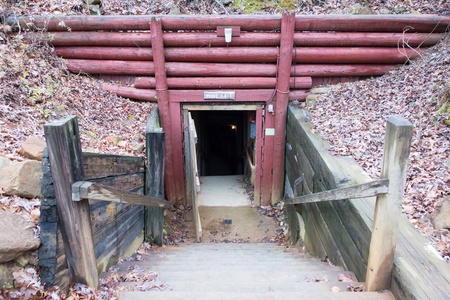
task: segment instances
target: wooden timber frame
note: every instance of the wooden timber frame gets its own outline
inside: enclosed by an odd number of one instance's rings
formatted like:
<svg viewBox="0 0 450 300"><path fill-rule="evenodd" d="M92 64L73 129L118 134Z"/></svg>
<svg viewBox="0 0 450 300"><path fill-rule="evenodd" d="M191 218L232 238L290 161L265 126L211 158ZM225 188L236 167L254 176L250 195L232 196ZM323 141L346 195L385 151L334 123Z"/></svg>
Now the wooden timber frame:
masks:
<svg viewBox="0 0 450 300"><path fill-rule="evenodd" d="M338 189L331 190L288 199L284 203L289 204L296 204L355 199L377 196L367 269L365 290L370 292L390 289L391 280L394 264L394 256L402 207L411 142L413 133L413 125L405 119L400 117L390 117L387 121L385 143L380 180Z"/></svg>
<svg viewBox="0 0 450 300"><path fill-rule="evenodd" d="M164 135L161 136L155 126L158 122L154 117L157 111L153 111L150 116L147 134L150 138L147 142L147 146L152 146L155 151L149 158L153 160L148 162L147 177L145 185L144 195L134 193L100 183L96 183L95 180L87 181L83 161L77 118L76 116L69 116L47 123L44 127L57 205L58 215L60 223L67 263L71 279L75 282L97 288L99 284L98 271L105 271L105 266L100 266L96 245L94 239L92 222L95 222L95 216L91 219L89 200L114 202L124 204L139 205L153 208L141 216L146 218L146 222L141 222L145 228L145 234L157 244L162 244L162 234L163 208L171 207L171 202L165 200L162 191L163 160L158 159L164 152L164 147L158 149L156 146L164 145L160 141L164 139ZM110 169L114 169L113 161L109 159L106 163ZM121 253L114 257L110 257L109 261L117 261ZM141 226L138 231L144 230ZM113 247L118 247L113 243Z"/></svg>
<svg viewBox="0 0 450 300"><path fill-rule="evenodd" d="M450 17L433 15L327 15L313 16L284 14L265 16L248 15L230 16L71 16L18 18L22 30L39 30L38 36L55 46L56 53L67 60L69 71L76 73L83 72L98 76L106 81L118 82L122 84L104 83L103 89L125 97L158 103L162 126L165 133L165 191L168 200L175 204L186 204L187 198L182 104L260 104L264 107L256 112L257 126L261 126L256 145L261 148L260 158L255 165L255 204L268 205L279 201L283 195L286 113L288 101L304 100L313 85L351 81L370 76L379 76L419 56L428 47L437 43L450 24ZM223 93L234 92L234 99L207 100L204 95L209 91ZM231 42L225 41L224 28L232 28Z"/></svg>

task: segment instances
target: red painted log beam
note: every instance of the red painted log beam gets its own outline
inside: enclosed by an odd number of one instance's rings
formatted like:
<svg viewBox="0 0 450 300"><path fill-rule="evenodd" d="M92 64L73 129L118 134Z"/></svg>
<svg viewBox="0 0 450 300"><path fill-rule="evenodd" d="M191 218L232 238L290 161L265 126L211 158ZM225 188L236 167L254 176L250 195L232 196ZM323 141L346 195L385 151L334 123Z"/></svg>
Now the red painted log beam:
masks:
<svg viewBox="0 0 450 300"><path fill-rule="evenodd" d="M47 17L37 16L20 18L19 23L22 28L31 28L35 27L49 31L68 31L69 27L72 31L93 31L102 30L106 31L133 30L149 30L149 20L151 16L147 15L140 15L138 16L63 16ZM219 26L241 26L241 31L270 30L280 29L281 17L272 15L254 15L250 17L242 15L230 17L228 16L205 16L197 15L195 16L159 16L162 20L163 30L167 31L190 30L215 30Z"/></svg>
<svg viewBox="0 0 450 300"><path fill-rule="evenodd" d="M410 14L412 15L375 15L371 16L363 15L334 15L296 16L295 31L328 31L361 32L405 32L417 32L432 33L445 32L450 23L450 17L446 16Z"/></svg>
<svg viewBox="0 0 450 300"><path fill-rule="evenodd" d="M384 64L403 63L410 59L417 58L425 49L393 48L369 47L298 47L292 51L293 62L302 63L344 63L348 64L365 63ZM276 62L278 55L278 49L274 47L219 47L215 48L166 48L164 51L166 61L171 62L202 62L231 63L263 63ZM61 47L56 49L56 54L65 58L107 60L153 60L153 55L151 49L147 48L125 47L121 48L113 47Z"/></svg>
<svg viewBox="0 0 450 300"><path fill-rule="evenodd" d="M450 22L450 17L433 15L415 15L318 15L310 16L302 15L296 17L295 31L331 31L354 32L402 32L409 27L408 32L417 32L432 33L445 32ZM57 16L52 17L42 16L24 17L19 19L19 23L22 29L33 28L45 29L49 31L73 31L93 31L102 30L106 31L133 30L149 30L148 20L151 16L145 15L139 16ZM240 26L242 31L268 31L280 29L281 25L281 17L272 15L254 15L250 17L245 15L235 16L161 16L164 31L192 30L216 30L217 26Z"/></svg>
<svg viewBox="0 0 450 300"><path fill-rule="evenodd" d="M166 72L168 76L179 77L218 77L222 76L227 77L276 77L276 64L231 64L209 63L166 63ZM154 76L154 62L141 61L92 60L67 59L67 65L70 72L77 73L82 72L90 74L131 75ZM378 76L396 68L397 64L386 64L382 65L368 64L299 64L291 67L291 76L325 77L342 76Z"/></svg>
<svg viewBox="0 0 450 300"><path fill-rule="evenodd" d="M167 199L173 203L177 203L178 197L175 177L174 154L175 150L173 144L173 138L171 114L169 104L169 97L166 79L164 53L164 49L162 37L161 20L152 17L150 21L152 46L152 51L156 54L154 64L155 80L157 101L159 109L162 126L166 136L165 141L165 192L167 196Z"/></svg>
<svg viewBox="0 0 450 300"><path fill-rule="evenodd" d="M156 92L155 90L139 89L131 87L119 86L111 84L103 84L102 89L106 91L113 92L120 96L138 100L148 101L153 102L157 102ZM230 100L218 101L221 102L265 102L273 95L273 89L251 89L247 90L227 90L236 92L236 100ZM168 91L171 102L183 103L188 102L215 102L210 100L204 100L204 90L170 90ZM309 93L303 90L292 90L289 94L289 100L305 100Z"/></svg>
<svg viewBox="0 0 450 300"><path fill-rule="evenodd" d="M259 89L276 88L276 78L266 77L229 77L225 79L222 77L196 77L192 78L174 77L169 77L167 80L167 84L169 88L184 89L243 89ZM290 78L290 88L303 89L309 89L312 85L312 81L311 77L298 77L294 78ZM134 86L139 89L155 89L155 78L151 77L137 77Z"/></svg>
<svg viewBox="0 0 450 300"><path fill-rule="evenodd" d="M291 65L293 60L293 36L295 24L295 14L283 14L282 21L280 51L280 58L278 66L278 74L276 99L275 108L275 132L273 148L273 180L271 200L271 204L274 204L278 202L282 199L284 188L284 162L285 154L286 132L286 123L287 109L289 98L290 86L289 82ZM264 201L264 194L263 197L263 205L267 205Z"/></svg>
<svg viewBox="0 0 450 300"><path fill-rule="evenodd" d="M154 90L148 90L132 88L132 87L119 86L111 84L103 84L102 86L102 90L111 92L123 97L139 100L154 102L157 102L156 91Z"/></svg>
<svg viewBox="0 0 450 300"><path fill-rule="evenodd" d="M331 33L325 32L298 32L294 34L294 42L296 46L303 47L396 47L405 43L412 47L422 46L427 47L434 45L443 37L443 34L433 33L434 34L416 33L383 33L335 32ZM148 32L144 33L129 32L125 33L119 32L75 32L53 32L46 34L32 34L29 38L33 39L38 38L42 39L57 47L68 46L88 46L133 47L151 47L151 41ZM181 33L163 33L164 47L221 47L228 46L232 47L239 46L278 46L280 42L280 33L273 32L255 33L244 32L238 37L234 37L228 45L223 37L217 37L217 33L202 32L204 33L194 33L185 32Z"/></svg>

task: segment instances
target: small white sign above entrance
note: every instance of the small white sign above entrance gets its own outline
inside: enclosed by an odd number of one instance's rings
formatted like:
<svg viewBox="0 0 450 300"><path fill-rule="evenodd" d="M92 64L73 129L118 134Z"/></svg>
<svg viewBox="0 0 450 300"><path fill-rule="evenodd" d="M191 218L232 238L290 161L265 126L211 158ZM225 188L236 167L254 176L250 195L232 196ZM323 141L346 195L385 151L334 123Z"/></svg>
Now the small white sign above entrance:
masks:
<svg viewBox="0 0 450 300"><path fill-rule="evenodd" d="M274 136L275 134L275 128L266 128L265 133L266 136Z"/></svg>
<svg viewBox="0 0 450 300"><path fill-rule="evenodd" d="M232 92L204 92L204 100L235 100L235 93L234 91Z"/></svg>

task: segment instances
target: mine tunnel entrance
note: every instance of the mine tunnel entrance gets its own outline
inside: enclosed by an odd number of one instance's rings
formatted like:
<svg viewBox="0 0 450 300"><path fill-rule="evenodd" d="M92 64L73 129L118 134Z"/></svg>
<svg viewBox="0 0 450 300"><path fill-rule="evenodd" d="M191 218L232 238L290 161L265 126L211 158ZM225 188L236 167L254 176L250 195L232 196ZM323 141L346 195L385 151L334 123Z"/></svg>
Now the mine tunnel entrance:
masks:
<svg viewBox="0 0 450 300"><path fill-rule="evenodd" d="M213 176L240 175L244 175L245 150L250 141L249 134L249 119L252 112L248 111L195 111L191 113L196 126L197 134L197 151L198 171L200 176Z"/></svg>

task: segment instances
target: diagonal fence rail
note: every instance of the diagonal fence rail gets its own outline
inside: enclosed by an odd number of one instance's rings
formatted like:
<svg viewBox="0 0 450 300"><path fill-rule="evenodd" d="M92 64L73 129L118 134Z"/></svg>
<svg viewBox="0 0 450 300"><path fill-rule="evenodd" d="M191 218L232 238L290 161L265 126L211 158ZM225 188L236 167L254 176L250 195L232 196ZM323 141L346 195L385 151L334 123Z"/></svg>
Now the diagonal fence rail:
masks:
<svg viewBox="0 0 450 300"><path fill-rule="evenodd" d="M382 163L381 179L348 187L286 199L285 204L298 204L329 201L356 199L377 196L367 270L366 277L366 291L375 291L389 289L393 270L394 256L401 212L403 195L406 179L413 128L412 124L404 118L395 116L387 119L384 151Z"/></svg>

